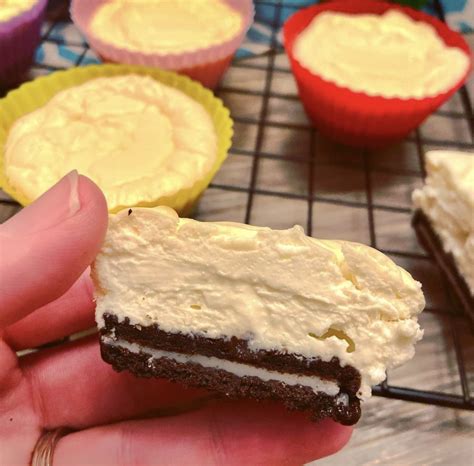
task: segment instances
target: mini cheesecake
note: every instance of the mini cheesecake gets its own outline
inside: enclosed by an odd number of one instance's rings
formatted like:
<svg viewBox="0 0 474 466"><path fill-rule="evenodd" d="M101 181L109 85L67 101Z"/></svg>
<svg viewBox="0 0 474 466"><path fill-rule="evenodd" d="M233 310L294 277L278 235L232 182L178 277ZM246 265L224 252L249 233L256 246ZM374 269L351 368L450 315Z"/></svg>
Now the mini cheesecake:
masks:
<svg viewBox="0 0 474 466"><path fill-rule="evenodd" d="M383 14L351 14L329 11L318 14L303 32L297 38L294 45L294 54L299 63L316 76L342 87L371 96L380 96L385 98L418 99L437 95L450 89L459 81L469 68L469 57L462 49L446 45L433 26L422 21L417 21L400 11L390 9Z"/></svg>
<svg viewBox="0 0 474 466"><path fill-rule="evenodd" d="M413 224L422 245L431 253L453 287L464 309L474 318L474 158L474 153L467 153L451 151L434 151L426 153L426 178L424 187L413 192L413 199L415 210Z"/></svg>
<svg viewBox="0 0 474 466"><path fill-rule="evenodd" d="M269 399L282 401L289 409L309 411L314 419L331 418L343 424L354 424L360 418L360 403L371 396L371 386L384 380L387 369L400 365L414 356L414 343L423 336L416 318L425 306L420 284L383 254L365 245L342 241L319 240L306 236L299 225L284 231L232 223L207 223L181 218L167 207L130 209L111 216L107 236L93 267L97 303L96 318L100 332L102 357L117 370L128 370L140 377L163 377L189 385L204 387L233 398Z"/></svg>
<svg viewBox="0 0 474 466"><path fill-rule="evenodd" d="M40 108L19 118L10 129L5 143L3 168L9 184L26 199L33 201L74 168L91 179L103 190L110 212L138 205L174 205L173 199L187 196L187 192L206 179L215 168L218 156L218 135L211 116L203 104L179 89L165 84L150 76L134 74L96 77L81 84L61 90Z"/></svg>
<svg viewBox="0 0 474 466"><path fill-rule="evenodd" d="M193 52L199 49L218 45L235 37L241 32L243 20L242 15L225 1L221 0L165 0L119 1L103 2L97 9L91 20L90 27L92 34L106 43L132 51L147 53L156 53L177 54L185 52Z"/></svg>
<svg viewBox="0 0 474 466"><path fill-rule="evenodd" d="M0 22L8 21L17 16L32 8L39 0L0 0Z"/></svg>

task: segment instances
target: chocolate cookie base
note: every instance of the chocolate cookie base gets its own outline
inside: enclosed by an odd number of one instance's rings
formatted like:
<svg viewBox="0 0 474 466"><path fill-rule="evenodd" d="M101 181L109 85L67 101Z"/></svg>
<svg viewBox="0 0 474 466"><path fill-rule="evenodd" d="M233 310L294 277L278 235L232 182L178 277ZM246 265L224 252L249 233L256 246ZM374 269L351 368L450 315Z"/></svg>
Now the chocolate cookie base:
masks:
<svg viewBox="0 0 474 466"><path fill-rule="evenodd" d="M128 370L138 377L158 377L185 384L189 386L205 388L214 391L231 399L248 398L256 400L276 400L282 402L288 409L293 410L310 411L313 420L321 420L327 418L331 418L344 425L353 425L360 419L360 402L357 397L347 396L348 404L339 401L337 396L331 396L321 392L315 393L311 388L299 385L289 385L276 381L265 381L256 377L240 377L221 369L209 368L193 363L181 363L165 357L157 359L150 359L150 355L145 352L135 353L123 348L101 342L101 348L102 358L109 363L118 371Z"/></svg>
<svg viewBox="0 0 474 466"><path fill-rule="evenodd" d="M413 228L414 228L420 243L424 248L434 259L440 268L458 298L463 310L474 325L474 298L471 294L468 285L459 271L452 255L445 252L441 240L433 228L428 218L419 208L414 214L412 221Z"/></svg>
<svg viewBox="0 0 474 466"><path fill-rule="evenodd" d="M104 314L105 326L100 329L101 335L115 338L155 349L186 354L199 354L205 356L218 358L280 372L319 377L323 379L337 382L342 391L355 398L360 387L361 379L359 371L350 365L342 366L336 356L327 362L317 358L308 359L298 355L273 351L261 350L255 351L250 349L247 341L233 337L226 339L207 338L200 335L192 335L180 333L169 333L162 330L156 325L144 326L131 325L129 319L119 322L116 316L111 314Z"/></svg>

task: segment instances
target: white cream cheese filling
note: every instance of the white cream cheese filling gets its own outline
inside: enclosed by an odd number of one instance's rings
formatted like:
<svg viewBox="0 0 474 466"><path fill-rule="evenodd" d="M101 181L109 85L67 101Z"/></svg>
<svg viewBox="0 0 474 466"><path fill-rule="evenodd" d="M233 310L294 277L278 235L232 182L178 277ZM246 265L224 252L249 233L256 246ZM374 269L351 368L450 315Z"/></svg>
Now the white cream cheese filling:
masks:
<svg viewBox="0 0 474 466"><path fill-rule="evenodd" d="M191 355L180 353L159 350L134 343L130 343L124 340L113 340L112 338L102 337L102 342L111 346L123 348L133 353L144 353L150 356L151 360L158 360L161 358L166 358L183 364L190 363L198 364L206 368L219 369L241 377L257 377L264 381L277 381L291 386L298 385L309 387L316 393L321 392L325 393L331 396L336 396L339 392L339 387L337 383L322 379L316 376L306 376L302 375L278 372L218 358L199 355Z"/></svg>
<svg viewBox="0 0 474 466"><path fill-rule="evenodd" d="M390 98L422 98L439 94L448 90L459 81L469 67L469 58L465 52L459 48L447 46L431 24L420 21L415 21L405 14L394 10L390 10L381 15L369 14L349 14L334 12L325 12L317 15L295 41L293 49L295 58L306 68L313 73L340 86L349 88L353 91Z"/></svg>
<svg viewBox="0 0 474 466"><path fill-rule="evenodd" d="M38 0L0 0L0 22L7 21L31 9Z"/></svg>
<svg viewBox="0 0 474 466"><path fill-rule="evenodd" d="M90 25L92 33L107 43L133 51L148 53L179 53L188 52L222 43L235 37L241 29L243 20L242 15L222 0L116 0L103 3L96 11Z"/></svg>

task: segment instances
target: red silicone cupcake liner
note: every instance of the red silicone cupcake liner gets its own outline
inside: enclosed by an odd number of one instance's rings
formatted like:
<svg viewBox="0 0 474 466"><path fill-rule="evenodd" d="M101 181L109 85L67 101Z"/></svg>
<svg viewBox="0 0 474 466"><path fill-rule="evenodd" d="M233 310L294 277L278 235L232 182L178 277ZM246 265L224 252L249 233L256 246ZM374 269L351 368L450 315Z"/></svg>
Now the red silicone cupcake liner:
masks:
<svg viewBox="0 0 474 466"><path fill-rule="evenodd" d="M40 31L47 2L47 0L39 0L28 10L23 12L9 20L0 23L0 88L7 89L19 83L22 79L23 75L32 64L35 50L40 42Z"/></svg>
<svg viewBox="0 0 474 466"><path fill-rule="evenodd" d="M249 0L225 0L228 4L242 15L242 26L238 34L225 42L216 45L182 53L152 53L129 50L104 41L92 32L89 26L96 11L106 0L73 0L71 6L71 16L73 21L84 34L92 48L107 62L143 65L176 71L186 75L200 82L207 87L215 87L227 69L235 52L243 40L248 29L252 22L254 14L253 2Z"/></svg>
<svg viewBox="0 0 474 466"><path fill-rule="evenodd" d="M442 22L424 13L402 6L370 0L361 0L356 2L336 1L322 4L303 9L294 14L284 25L284 43L297 84L300 97L306 112L316 128L332 139L352 146L371 148L380 147L404 138L408 134L419 125L457 90L461 87L472 69L472 63L464 76L449 90L434 96L420 99L385 98L378 96L370 96L362 92L355 92L328 81L312 73L298 62L293 55L293 45L296 38L310 23L316 15L326 11L331 11L356 14L369 13L379 15L390 9L401 11L415 20L428 23L434 27L438 34L447 45L460 48L471 58L471 50L461 35L451 30Z"/></svg>

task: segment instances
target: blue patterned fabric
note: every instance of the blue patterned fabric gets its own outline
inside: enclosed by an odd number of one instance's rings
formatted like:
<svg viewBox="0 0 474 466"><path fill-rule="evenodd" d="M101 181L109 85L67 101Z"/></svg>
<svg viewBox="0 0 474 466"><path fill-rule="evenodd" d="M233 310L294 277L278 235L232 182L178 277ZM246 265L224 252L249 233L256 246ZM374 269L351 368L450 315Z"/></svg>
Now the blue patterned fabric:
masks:
<svg viewBox="0 0 474 466"><path fill-rule="evenodd" d="M254 25L250 29L245 42L237 55L242 57L260 53L268 49L271 43L272 32L275 27L280 28L286 20L291 15L300 8L319 3L319 0L283 0L283 7L277 7L277 3L267 0L255 2L255 10L256 12ZM461 32L466 33L474 31L474 0L441 0L446 16L446 20L450 27ZM430 0L424 10L429 13L435 15L435 11ZM276 36L277 42L280 38L280 34Z"/></svg>
<svg viewBox="0 0 474 466"><path fill-rule="evenodd" d="M443 5L446 16L446 20L450 27L463 33L470 33L474 32L474 1L470 0L442 0L441 2ZM431 8L427 7L428 12L432 12Z"/></svg>
<svg viewBox="0 0 474 466"><path fill-rule="evenodd" d="M237 58L242 58L261 54L266 52L270 49L275 29L279 30L284 21L299 8L318 3L318 0L283 0L283 6L277 9L277 2L269 0L255 0L255 6L256 14L254 23L251 27L243 44L236 54ZM84 47L85 41L83 37L74 25L70 23L57 23L49 33L47 38L37 50L36 55L36 63L61 67L68 67L80 62L84 64L100 63L100 59L90 49L84 54ZM447 22L452 28L465 33L474 31L474 0L441 0L445 9ZM275 35L276 45L281 45L281 36L277 31ZM429 1L425 11L434 14L434 10ZM45 30L49 29L47 24Z"/></svg>
<svg viewBox="0 0 474 466"><path fill-rule="evenodd" d="M451 28L465 33L474 32L474 0L440 0L446 15L446 19ZM256 21L269 25L275 24L276 8L276 2L266 1L258 2L256 2ZM297 9L306 6L319 3L319 0L283 0L284 5L280 14L280 25ZM426 6L423 10L431 14L435 14L432 1L428 1ZM395 4L397 0L392 0Z"/></svg>

